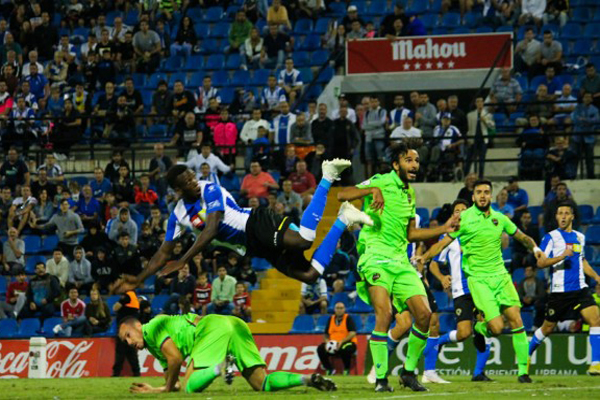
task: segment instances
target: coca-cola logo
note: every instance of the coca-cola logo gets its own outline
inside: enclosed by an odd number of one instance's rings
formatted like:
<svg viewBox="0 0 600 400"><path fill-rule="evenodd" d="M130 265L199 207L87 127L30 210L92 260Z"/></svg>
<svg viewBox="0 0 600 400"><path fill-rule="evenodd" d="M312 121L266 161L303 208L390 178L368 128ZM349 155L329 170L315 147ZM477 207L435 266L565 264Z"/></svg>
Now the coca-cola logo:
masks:
<svg viewBox="0 0 600 400"><path fill-rule="evenodd" d="M5 378L18 378L20 373L22 373L26 370L28 366L29 356L29 351L27 350L19 353L11 352L3 353L2 350L3 343L0 341L0 375Z"/></svg>

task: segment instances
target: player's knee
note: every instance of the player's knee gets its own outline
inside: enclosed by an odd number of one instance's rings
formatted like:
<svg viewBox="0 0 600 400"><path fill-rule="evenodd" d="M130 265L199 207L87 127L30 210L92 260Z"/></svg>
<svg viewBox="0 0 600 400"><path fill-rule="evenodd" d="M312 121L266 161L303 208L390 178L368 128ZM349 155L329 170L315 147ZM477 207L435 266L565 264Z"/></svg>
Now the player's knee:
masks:
<svg viewBox="0 0 600 400"><path fill-rule="evenodd" d="M494 336L498 336L502 333L503 327L503 325L499 323L489 323L488 325L488 329L490 333Z"/></svg>
<svg viewBox="0 0 600 400"><path fill-rule="evenodd" d="M423 332L428 332L430 327L431 311L427 309L428 310L423 310L423 312L418 314L414 316L414 322L417 328Z"/></svg>
<svg viewBox="0 0 600 400"><path fill-rule="evenodd" d="M311 248L311 247L313 243L312 241L307 240L300 236L298 236L298 238L294 241L294 245L293 247L298 250L305 251Z"/></svg>
<svg viewBox="0 0 600 400"><path fill-rule="evenodd" d="M391 310L387 309L377 309L375 310L376 320L376 326L380 326L378 327L384 326L389 327L389 325L391 321L392 315Z"/></svg>
<svg viewBox="0 0 600 400"><path fill-rule="evenodd" d="M321 274L313 267L311 267L304 273L302 281L303 282L309 285L315 284L321 276Z"/></svg>

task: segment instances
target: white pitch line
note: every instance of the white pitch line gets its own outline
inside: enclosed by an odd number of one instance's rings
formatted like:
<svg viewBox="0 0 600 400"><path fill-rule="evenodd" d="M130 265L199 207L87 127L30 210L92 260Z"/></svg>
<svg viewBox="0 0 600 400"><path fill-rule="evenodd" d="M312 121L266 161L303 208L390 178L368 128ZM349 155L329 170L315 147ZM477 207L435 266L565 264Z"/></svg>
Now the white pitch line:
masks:
<svg viewBox="0 0 600 400"><path fill-rule="evenodd" d="M485 390L485 394L493 394L514 393L533 392L556 391L586 390L589 389L600 389L600 386L585 386L583 387L557 387L545 388L519 389L489 390ZM410 398L433 397L441 397L459 395L466 395L473 394L473 391L463 391L461 392L428 393L419 394L415 393L408 395L403 395L383 397L376 397L366 398L363 400L376 400L397 399Z"/></svg>

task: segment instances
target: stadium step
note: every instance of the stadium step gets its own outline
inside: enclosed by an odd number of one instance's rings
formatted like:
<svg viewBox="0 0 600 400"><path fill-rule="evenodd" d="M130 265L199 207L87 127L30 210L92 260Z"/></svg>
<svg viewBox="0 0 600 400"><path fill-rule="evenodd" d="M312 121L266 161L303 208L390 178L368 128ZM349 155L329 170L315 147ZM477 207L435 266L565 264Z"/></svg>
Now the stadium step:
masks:
<svg viewBox="0 0 600 400"><path fill-rule="evenodd" d="M255 334L287 334L291 327L292 323L258 323L254 322L248 324L252 333Z"/></svg>
<svg viewBox="0 0 600 400"><path fill-rule="evenodd" d="M261 283L261 290L281 289L290 291L295 290L300 290L301 286L301 283L297 281L288 278L284 279L278 279L264 279Z"/></svg>
<svg viewBox="0 0 600 400"><path fill-rule="evenodd" d="M284 300L278 299L254 301L252 303L252 308L253 312L258 311L290 311L297 312L299 307L300 294L298 291L298 299L294 300Z"/></svg>
<svg viewBox="0 0 600 400"><path fill-rule="evenodd" d="M298 312L295 311L253 311L252 316L255 321L261 320L267 323L293 323L293 322Z"/></svg>
<svg viewBox="0 0 600 400"><path fill-rule="evenodd" d="M254 303L257 301L266 300L264 301L281 299L282 300L295 300L299 299L300 286L293 288L276 288L264 289L256 290L252 292L252 302ZM261 285L262 288L262 282Z"/></svg>

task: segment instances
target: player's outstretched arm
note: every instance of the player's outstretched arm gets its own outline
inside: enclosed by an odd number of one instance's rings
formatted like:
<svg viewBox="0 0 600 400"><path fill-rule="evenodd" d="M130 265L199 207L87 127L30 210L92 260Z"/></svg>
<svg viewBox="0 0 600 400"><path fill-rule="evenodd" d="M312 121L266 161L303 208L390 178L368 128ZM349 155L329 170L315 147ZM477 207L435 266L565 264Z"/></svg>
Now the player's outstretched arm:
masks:
<svg viewBox="0 0 600 400"><path fill-rule="evenodd" d="M454 239L448 236L446 236L429 248L427 252L421 256L414 257L418 263L426 264L425 263L442 252Z"/></svg>
<svg viewBox="0 0 600 400"><path fill-rule="evenodd" d="M384 205L384 199L381 190L377 187L360 188L356 187L348 187L337 193L337 198L339 202L359 200L372 194L373 200L370 207L374 210L378 210L383 209Z"/></svg>
<svg viewBox="0 0 600 400"><path fill-rule="evenodd" d="M458 215L453 215L444 225L434 228L416 228L415 218L411 220L408 227L408 238L409 242L416 242L425 241L434 238L436 238L444 234L454 232L458 230L460 218Z"/></svg>
<svg viewBox="0 0 600 400"><path fill-rule="evenodd" d="M171 392L179 390L179 386L177 384L179 378L181 367L183 363L183 357L175 345L172 339L169 338L162 344L161 349L162 354L164 355L167 361L167 369L165 373L165 381L164 392Z"/></svg>
<svg viewBox="0 0 600 400"><path fill-rule="evenodd" d="M589 276L597 282L600 282L600 276L589 264L585 258L583 261L584 269L584 271L585 275Z"/></svg>
<svg viewBox="0 0 600 400"><path fill-rule="evenodd" d="M434 276L442 285L444 289L448 289L451 285L451 276L442 274L440 270L439 265L436 261L432 261L429 266L429 270Z"/></svg>
<svg viewBox="0 0 600 400"><path fill-rule="evenodd" d="M568 257L573 255L573 251L571 249L567 248L562 254L556 257L550 258L544 256L543 258L539 258L537 261L537 266L540 268L545 268L550 267L564 260Z"/></svg>
<svg viewBox="0 0 600 400"><path fill-rule="evenodd" d="M518 228L513 237L521 243L525 247L532 252L538 261L538 267L539 265L539 261L547 258L545 253L539 248L534 240L529 236L525 234ZM559 260L554 263L558 262L563 260Z"/></svg>

